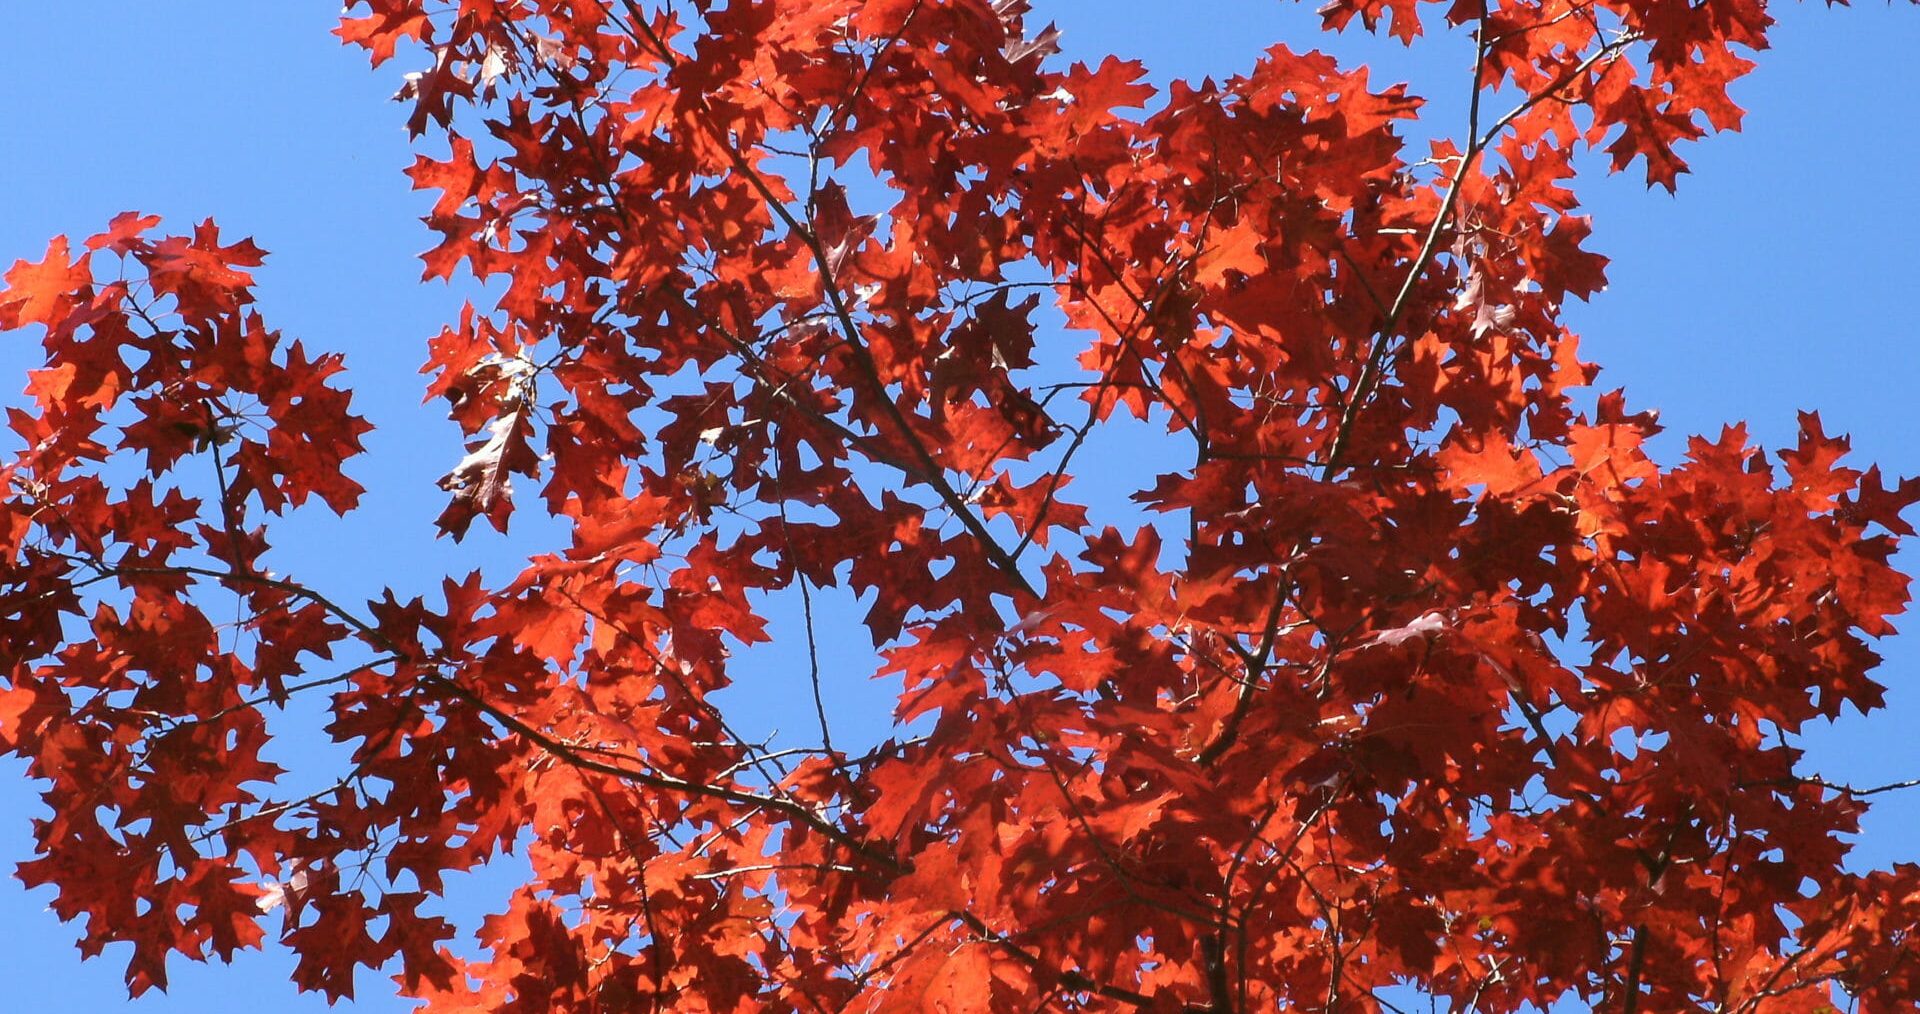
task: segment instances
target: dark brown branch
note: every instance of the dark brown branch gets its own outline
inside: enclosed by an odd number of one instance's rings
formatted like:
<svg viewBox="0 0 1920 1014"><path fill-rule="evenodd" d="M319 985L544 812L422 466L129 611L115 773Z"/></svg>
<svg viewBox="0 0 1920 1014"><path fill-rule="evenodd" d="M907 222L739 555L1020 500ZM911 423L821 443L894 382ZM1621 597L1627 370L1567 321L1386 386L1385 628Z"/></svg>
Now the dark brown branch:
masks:
<svg viewBox="0 0 1920 1014"><path fill-rule="evenodd" d="M1470 106L1468 148L1450 180L1441 207L1380 326L1361 371L1350 391L1321 468L1321 479L1329 479L1344 467L1344 458L1362 407L1368 402L1383 373L1388 355L1393 346L1393 332L1410 306L1412 294L1434 253L1458 202L1466 177L1481 155L1517 119L1582 76L1588 69L1639 38L1631 33L1605 45L1543 89L1504 114L1483 134L1479 129L1481 89L1480 76L1487 48L1483 31L1477 35L1472 98ZM1201 751L1199 761L1208 767L1235 742L1264 671L1256 673L1250 664L1248 676L1241 684L1234 709L1223 723L1221 733Z"/></svg>
<svg viewBox="0 0 1920 1014"><path fill-rule="evenodd" d="M714 124L704 96L697 104L696 124L725 154L732 170L758 194L766 207L813 256L828 306L836 318L862 379L870 386L883 414L898 432L924 473L917 478L932 488L945 505L976 540L988 559L1017 589L1035 599L1040 594L1019 569L1017 562L995 539L978 516L946 478L943 470L886 388L831 269L832 259L816 232L800 220L745 157L728 134ZM646 21L633 0L624 0L632 23L621 22L622 28L639 43L644 35L660 58L671 67L676 63L671 50Z"/></svg>
<svg viewBox="0 0 1920 1014"><path fill-rule="evenodd" d="M1271 655L1277 640L1284 608L1293 595L1294 584L1290 570L1282 580L1263 623L1260 646L1255 652L1241 654L1247 669L1245 678L1240 681L1235 707L1223 722L1219 733L1197 755L1196 760L1202 767L1210 767L1238 741L1242 724L1250 710L1255 692L1271 666ZM1229 640L1228 645L1239 653L1243 650Z"/></svg>
<svg viewBox="0 0 1920 1014"><path fill-rule="evenodd" d="M885 850L853 835L805 805L788 798L765 795L731 787L703 784L592 758L532 726L454 680L431 674L422 674L421 683L442 688L485 713L512 732L575 768L614 776L639 785L761 808L783 815L841 845L888 873L903 873L907 867ZM226 572L191 566L112 568L116 574L150 574L191 575L267 586L315 602L378 646L406 661L406 656L382 632L323 595L297 583L257 575Z"/></svg>
<svg viewBox="0 0 1920 1014"><path fill-rule="evenodd" d="M1386 358L1393 345L1393 333L1410 306L1413 291L1434 254L1459 201L1465 179L1482 155L1515 120L1583 76L1589 69L1639 38L1630 33L1600 47L1585 60L1499 118L1484 134L1479 130L1482 86L1480 80L1487 44L1484 28L1476 34L1476 54L1469 120L1468 146L1450 180L1440 208L1384 320L1375 332L1377 337L1350 394L1326 456L1323 478L1335 473L1346 450L1362 407L1368 402L1383 373Z"/></svg>
<svg viewBox="0 0 1920 1014"><path fill-rule="evenodd" d="M1855 798L1920 787L1920 778L1904 780L1861 789L1845 783L1836 783L1816 776L1808 777L1791 776L1788 777L1736 783L1736 788L1811 786Z"/></svg>
<svg viewBox="0 0 1920 1014"><path fill-rule="evenodd" d="M1647 938L1647 930L1645 925L1638 925L1634 930L1631 944L1626 978L1620 1009L1623 1014L1637 1014L1641 996L1640 983L1643 972Z"/></svg>
<svg viewBox="0 0 1920 1014"><path fill-rule="evenodd" d="M853 835L814 810L789 798L765 795L731 787L701 783L610 762L594 759L536 728L449 678L431 677L422 681L445 689L488 715L508 730L573 767L616 777L631 783L687 795L715 799L776 812L846 848L886 873L902 873L908 868L888 851Z"/></svg>
<svg viewBox="0 0 1920 1014"><path fill-rule="evenodd" d="M1040 956L1021 947L1005 936L990 929L982 920L970 913L957 911L949 914L965 924L984 940L993 944L1032 970L1058 974L1058 982L1065 988L1080 992L1088 992L1142 1009L1154 1007L1154 998L1126 988L1098 982L1078 970L1061 971L1045 962Z"/></svg>

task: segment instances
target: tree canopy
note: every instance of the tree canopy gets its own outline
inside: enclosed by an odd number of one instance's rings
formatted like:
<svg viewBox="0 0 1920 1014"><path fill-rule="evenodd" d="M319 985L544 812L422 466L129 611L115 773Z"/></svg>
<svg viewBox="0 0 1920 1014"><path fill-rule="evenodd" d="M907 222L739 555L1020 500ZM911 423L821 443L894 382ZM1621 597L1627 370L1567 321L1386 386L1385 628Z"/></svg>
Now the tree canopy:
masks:
<svg viewBox="0 0 1920 1014"><path fill-rule="evenodd" d="M52 886L86 953L130 942L129 990L164 987L169 957L226 958L275 936L298 955L297 987L351 996L356 968L384 969L428 1011L1393 1011L1393 987L1490 1013L1577 999L1611 1011L1912 1010L1920 1001L1920 868L1854 873L1842 861L1875 788L1828 781L1803 760L1804 725L1883 704L1873 647L1909 599L1893 557L1920 484L1845 462L1848 442L1805 413L1795 445L1769 451L1732 426L1665 466L1646 451L1657 417L1593 382L1562 309L1606 282L1573 181L1595 163L1674 190L1687 143L1741 122L1726 87L1753 67L1772 19L1758 0L1331 0L1326 27L1471 40L1465 123L1433 123L1408 87L1285 43L1244 72L1152 89L1138 63L1057 59L1057 34L1025 0L356 0L338 31L379 65L406 53L412 186L434 193L425 278L476 277L494 293L430 339L426 386L472 438L444 475L440 534L456 540L535 511L560 523L508 581L452 573L430 599L397 592L359 604L275 569L268 535L290 511L354 511L362 436L341 356L282 337L254 307L255 244L133 212L5 273L0 325L42 338L0 480L0 741L46 788L25 883ZM777 593L801 601L807 633L784 657L813 729L808 746L775 748L740 734L720 699L738 649L768 640L763 603ZM1089 434L1134 419L1186 455L1121 494L1152 520L1119 528L1089 496ZM344 764L305 793L271 757L293 699L321 701ZM504 911L459 928L438 907L446 879L511 851L531 865ZM889 739L837 748L822 683L873 678L899 691ZM878 673L823 668L819 638L869 638ZM863 617L815 616L828 589L859 595Z"/></svg>

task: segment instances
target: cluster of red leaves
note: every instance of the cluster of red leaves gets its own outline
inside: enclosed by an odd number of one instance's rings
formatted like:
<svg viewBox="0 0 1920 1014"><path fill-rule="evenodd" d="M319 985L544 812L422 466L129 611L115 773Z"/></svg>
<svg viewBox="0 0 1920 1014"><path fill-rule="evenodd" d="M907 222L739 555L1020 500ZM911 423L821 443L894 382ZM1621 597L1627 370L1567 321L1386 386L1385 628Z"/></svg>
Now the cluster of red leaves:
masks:
<svg viewBox="0 0 1920 1014"><path fill-rule="evenodd" d="M1465 1010L1510 1011L1575 995L1617 1010L1817 1011L1842 987L1876 1011L1920 1002L1920 870L1850 875L1840 865L1865 801L1804 771L1793 737L1807 720L1880 705L1869 646L1907 599L1890 558L1920 487L1839 465L1846 444L1806 416L1799 445L1772 458L1732 428L1664 471L1641 448L1657 426L1616 394L1575 402L1592 377L1559 310L1604 283L1567 181L1582 145L1673 186L1676 141L1738 125L1726 92L1770 22L1755 0L1451 0L1443 19L1476 39L1476 102L1461 138L1410 161L1397 129L1421 103L1325 56L1275 46L1245 75L1154 94L1132 63L1061 66L1021 0L767 0L648 9L635 0L358 0L340 32L380 61L423 48L430 66L402 89L412 131L446 138L410 175L438 195L426 275L500 280L500 298L431 341L430 389L477 440L447 477L446 533L509 524L514 476L533 482L572 538L502 587L447 580L439 606L389 597L356 610L263 568L260 517L314 496L343 511L358 492L338 471L364 428L327 380L338 364L281 344L247 309L252 247L149 235L145 218L7 274L0 326L45 328L48 361L11 424L28 448L6 464L0 549L1 741L50 786L28 883L56 885L61 916L86 918L84 948L131 940L133 990L164 982L164 959L256 945L274 908L303 987L348 994L355 966L386 967L432 1011L1379 1010L1378 988L1405 983ZM734 646L766 640L759 596L835 586L871 600L864 624L901 689L896 738L859 754L836 750L824 710L816 749L772 753L740 736L717 704ZM1135 495L1162 523L1120 532L1065 496L1079 449L1117 411L1164 426L1194 457ZM268 706L323 692L352 767L319 793L270 798ZM446 875L524 846L533 874L463 958L432 906ZM1417 0L1334 0L1328 21L1421 34ZM212 587L244 599L234 644L202 609ZM102 284L99 250L137 275ZM148 474L127 480L114 456L137 450Z"/></svg>

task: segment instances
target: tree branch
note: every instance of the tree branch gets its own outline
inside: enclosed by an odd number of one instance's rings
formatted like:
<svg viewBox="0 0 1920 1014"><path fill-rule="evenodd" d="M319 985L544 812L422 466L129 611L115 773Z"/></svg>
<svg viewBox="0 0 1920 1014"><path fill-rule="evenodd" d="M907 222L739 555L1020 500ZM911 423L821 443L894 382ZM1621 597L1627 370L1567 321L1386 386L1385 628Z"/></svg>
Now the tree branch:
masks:
<svg viewBox="0 0 1920 1014"><path fill-rule="evenodd" d="M1153 997L1126 988L1098 982L1074 968L1063 972L1045 962L1039 955L1019 946L1007 937L992 930L978 917L963 911L954 911L949 914L965 924L984 940L993 944L1035 971L1051 973L1058 972L1058 982L1066 988L1082 992L1088 992L1142 1009L1152 1009L1155 1004Z"/></svg>
<svg viewBox="0 0 1920 1014"><path fill-rule="evenodd" d="M1468 146L1450 180L1441 206L1378 329L1364 365L1351 390L1321 466L1321 480L1328 480L1345 466L1344 460L1360 413L1380 381L1393 341L1393 333L1410 306L1414 289L1435 251L1458 202L1465 179L1482 154L1514 121L1582 76L1591 67L1639 38L1630 33L1606 44L1575 67L1498 119L1484 134L1479 130L1481 95L1480 76L1487 48L1484 27L1476 35L1476 54L1469 119ZM1265 671L1256 673L1250 664L1248 678L1241 683L1233 711L1223 721L1220 734L1203 749L1197 760L1207 767L1238 740L1239 730ZM1277 609L1291 590L1275 600Z"/></svg>

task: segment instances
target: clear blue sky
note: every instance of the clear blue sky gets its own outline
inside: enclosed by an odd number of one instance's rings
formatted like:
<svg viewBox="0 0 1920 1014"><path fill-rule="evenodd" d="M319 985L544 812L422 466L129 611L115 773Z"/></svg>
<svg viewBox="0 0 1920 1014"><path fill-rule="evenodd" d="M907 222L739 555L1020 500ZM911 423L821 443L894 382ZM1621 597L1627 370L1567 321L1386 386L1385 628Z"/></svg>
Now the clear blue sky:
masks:
<svg viewBox="0 0 1920 1014"><path fill-rule="evenodd" d="M442 498L433 481L458 457L458 436L434 406L420 406L423 341L456 313L461 292L416 284L426 202L399 173L411 161L400 107L389 103L406 60L373 72L329 35L334 5L240 0L146 2L0 5L0 90L14 97L0 125L0 265L39 256L54 233L89 234L126 208L162 214L176 230L213 214L229 236L252 235L273 254L257 278L268 322L316 347L345 350L360 409L379 426L354 474L373 491L348 522L305 521L278 530L278 568L354 599L389 583L402 592L425 588L440 573L513 566L515 545L539 544L541 531L516 519L516 543L479 537L459 546L429 539ZM1797 409L1819 409L1830 431L1853 433L1857 455L1899 476L1920 473L1914 410L1920 379L1912 305L1920 246L1920 142L1909 107L1920 10L1871 3L1858 10L1780 5L1774 46L1734 97L1749 110L1745 131L1686 149L1694 170L1675 198L1645 190L1634 174L1579 182L1597 226L1594 246L1613 258L1610 290L1570 313L1605 387L1626 386L1635 404L1658 407L1671 431L1660 445L1671 462L1684 436L1743 418L1769 447L1792 441ZM1040 19L1060 22L1068 56L1096 61L1106 51L1146 59L1155 79L1237 72L1274 40L1374 63L1376 83L1408 79L1444 113L1459 103L1466 51L1442 46L1401 47L1318 34L1310 8L1268 0L1193 3L1035 0ZM81 965L71 943L76 932L45 911L46 896L0 880L0 974L12 1007L56 1014L118 1009L124 953ZM1815 734L1815 756L1832 777L1868 784L1919 775L1920 636L1882 644L1891 711ZM173 991L135 1004L148 1013L324 1010L318 998L293 999L284 955L269 952L228 967L175 963ZM1881 800L1855 857L1860 866L1920 860L1920 795ZM26 857L37 795L17 762L0 763L0 869ZM34 348L18 334L0 341L0 405L14 402ZM405 1011L380 977L362 976L360 1010ZM864 633L830 646L829 668L859 673ZM454 910L476 916L490 888L485 876L462 888ZM843 684L829 692L847 706L877 701L874 687ZM782 702L772 699L754 718L771 724Z"/></svg>

